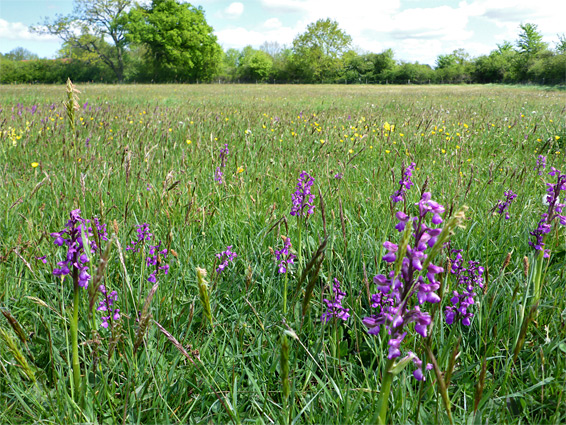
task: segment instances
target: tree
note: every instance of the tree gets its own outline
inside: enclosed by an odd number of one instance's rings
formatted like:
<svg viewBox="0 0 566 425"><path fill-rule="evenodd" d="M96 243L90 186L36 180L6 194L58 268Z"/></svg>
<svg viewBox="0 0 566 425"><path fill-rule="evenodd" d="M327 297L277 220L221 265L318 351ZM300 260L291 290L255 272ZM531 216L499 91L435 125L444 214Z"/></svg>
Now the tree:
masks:
<svg viewBox="0 0 566 425"><path fill-rule="evenodd" d="M135 43L141 43L147 47L149 64L152 68L154 80L161 81L168 81L172 80L181 81L209 80L215 76L219 68L222 57L222 51L213 32L213 28L207 24L203 9L199 7L195 7L188 3L181 3L175 0L154 0L146 7L138 6L129 13L129 22L127 26L129 32L128 39Z"/></svg>
<svg viewBox="0 0 566 425"><path fill-rule="evenodd" d="M125 26L126 11L131 5L131 0L74 0L74 12L69 15L59 15L53 20L46 19L43 26L32 27L32 31L57 35L72 52L74 48L79 52L87 53L102 60L113 72L119 82L123 81L125 57L127 43Z"/></svg>
<svg viewBox="0 0 566 425"><path fill-rule="evenodd" d="M529 70L532 66L537 56L547 49L547 43L542 41L542 34L537 30L537 25L529 23L526 23L519 26L521 30L518 36L519 37L516 43L517 51L518 55L515 64L515 68L518 76L521 80L526 81L531 80L532 76L529 74Z"/></svg>
<svg viewBox="0 0 566 425"><path fill-rule="evenodd" d="M467 82L471 79L470 75L471 71L469 58L470 58L469 54L463 49L461 48L455 50L451 53L446 55L439 55L436 61L436 73L439 79L444 82L457 83Z"/></svg>
<svg viewBox="0 0 566 425"><path fill-rule="evenodd" d="M566 54L566 35L564 34L560 35L558 35L558 41L557 41L555 50L557 54Z"/></svg>
<svg viewBox="0 0 566 425"><path fill-rule="evenodd" d="M418 62L412 63L402 62L390 72L390 76L395 83L400 83L402 84L407 83L411 84L412 83L420 84L428 82L434 78L434 72L427 64L419 64Z"/></svg>
<svg viewBox="0 0 566 425"><path fill-rule="evenodd" d="M338 27L338 22L329 19L323 20L322 19L308 25L306 32L297 36L293 41L293 59L298 76L306 82L329 82L333 81L338 77L343 66L341 59L343 54L349 50L351 45L351 37Z"/></svg>
<svg viewBox="0 0 566 425"><path fill-rule="evenodd" d="M10 60L15 61L30 60L34 60L38 59L38 55L33 53L30 51L22 47L16 47L5 55L4 58Z"/></svg>
<svg viewBox="0 0 566 425"><path fill-rule="evenodd" d="M520 25L521 32L519 34L519 38L516 43L518 50L519 54L525 55L529 57L534 57L534 56L547 48L547 43L542 41L543 38L541 33L536 29L538 28L536 24L526 23Z"/></svg>
<svg viewBox="0 0 566 425"><path fill-rule="evenodd" d="M505 41L501 44L498 44L496 49L492 51L489 55L480 56L474 60L472 73L475 82L483 83L498 83L511 82L515 80L515 75L513 71L513 65L515 61L517 53L510 42Z"/></svg>
<svg viewBox="0 0 566 425"><path fill-rule="evenodd" d="M239 75L243 80L255 82L268 80L273 66L273 59L269 54L262 50L255 50L250 46L248 46L243 49L238 61L239 67Z"/></svg>

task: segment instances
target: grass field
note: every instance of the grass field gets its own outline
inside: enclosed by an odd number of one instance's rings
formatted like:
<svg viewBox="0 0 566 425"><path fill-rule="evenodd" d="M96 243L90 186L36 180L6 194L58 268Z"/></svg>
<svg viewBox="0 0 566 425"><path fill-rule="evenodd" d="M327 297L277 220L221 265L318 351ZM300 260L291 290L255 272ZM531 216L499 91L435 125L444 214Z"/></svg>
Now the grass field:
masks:
<svg viewBox="0 0 566 425"><path fill-rule="evenodd" d="M114 86L80 85L76 110L64 86L0 86L0 333L0 423L44 422L157 423L378 423L566 423L566 316L565 239L558 199L543 235L548 258L529 244L544 212L548 185L561 178L550 167L566 172L566 92L492 86L232 86L214 85ZM402 280L407 293L400 309L417 307L416 276L426 276L410 258L416 249L410 232L395 230L400 214L419 215L417 205L426 191L445 209L430 227L454 230L448 241L440 239L422 259L441 267L432 290L441 300L420 305L430 321L424 338L412 323L385 322L372 336L362 320L380 311L372 294L380 293L372 277L391 273ZM473 314L467 327L459 316L450 326L444 318L459 285L454 250L461 250L464 268L473 260L484 268L467 311ZM290 214L299 176L304 171L313 177L312 202L299 190L299 203L314 205L313 213ZM321 320L333 295L333 279L340 281L349 318ZM414 168L401 203L391 201L402 175L413 162ZM89 262L65 256L68 244L78 239L90 242L76 247ZM391 339L404 331L399 356L391 359ZM83 219L97 219L104 228L68 218L78 208ZM146 223L152 235L138 242L139 225ZM222 265L227 247L238 256ZM546 168L535 169L540 155L546 157ZM283 274L279 264L295 255ZM502 205L510 189L517 197ZM412 376L417 369L424 373L425 381ZM58 273L68 258L69 273ZM409 351L423 362L419 369ZM283 251L286 236L293 247ZM97 311L98 305L118 311ZM69 221L68 232L57 237Z"/></svg>

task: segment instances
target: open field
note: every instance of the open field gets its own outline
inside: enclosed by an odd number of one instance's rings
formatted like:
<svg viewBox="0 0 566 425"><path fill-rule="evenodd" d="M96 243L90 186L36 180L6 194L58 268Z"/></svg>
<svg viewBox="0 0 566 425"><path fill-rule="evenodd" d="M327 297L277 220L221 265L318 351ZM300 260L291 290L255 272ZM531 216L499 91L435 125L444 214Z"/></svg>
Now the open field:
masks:
<svg viewBox="0 0 566 425"><path fill-rule="evenodd" d="M214 85L112 86L78 85L78 109L67 111L65 86L0 86L0 311L0 423L42 422L237 423L375 423L383 419L379 406L387 407L387 423L566 423L566 248L559 201L554 198L544 243L548 258L529 244L544 212L547 183L556 183L562 174L548 175L552 167L566 173L566 92L492 86L230 86ZM400 311L418 306L429 315L424 338L410 322L387 321L371 336L362 319L380 312L370 294L388 294L373 283L373 277L397 271L406 266L401 273L407 294ZM428 226L454 230L449 242L431 244L421 263L413 261L417 244L408 243L407 264L401 265L404 233L397 230L399 210L414 217L423 192L444 207ZM462 250L463 267L476 260L483 269L475 287L469 327L458 317L450 326L444 318L459 285L454 250ZM298 179L303 171L313 177L312 194L313 213L290 215ZM349 318L320 321L333 295L334 278L340 281ZM437 294L421 304L411 290L425 285L427 260L443 268L431 277L439 284L418 293ZM415 361L392 374L390 367L412 352L421 359L425 381L414 379ZM107 228L90 231L76 219L57 243L72 210L78 209L83 220L96 218ZM86 261L66 258L67 240L87 239ZM391 202L403 172L414 162L411 183L398 203ZM294 261L283 274L279 264L288 258L282 235L291 239ZM401 356L390 359L392 340L394 334L408 332L400 345ZM238 255L224 267L217 255L229 248ZM147 223L153 237L138 241L138 226ZM120 310L105 321L96 306ZM97 288L102 284L118 298L113 304ZM546 158L546 168L535 170L540 154ZM498 207L510 189L517 197ZM197 266L208 270L199 285ZM388 252L386 240L400 246ZM465 218L456 213L466 205ZM52 274L68 266L71 272Z"/></svg>

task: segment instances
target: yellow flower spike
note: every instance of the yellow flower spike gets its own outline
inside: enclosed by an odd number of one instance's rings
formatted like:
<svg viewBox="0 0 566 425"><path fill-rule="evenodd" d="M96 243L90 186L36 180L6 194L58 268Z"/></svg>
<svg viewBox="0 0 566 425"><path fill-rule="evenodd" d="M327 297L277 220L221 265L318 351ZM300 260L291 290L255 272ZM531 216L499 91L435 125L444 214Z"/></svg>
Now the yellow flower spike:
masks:
<svg viewBox="0 0 566 425"><path fill-rule="evenodd" d="M192 142L190 139L187 139L186 142L189 146Z"/></svg>
<svg viewBox="0 0 566 425"><path fill-rule="evenodd" d="M560 136L555 136L555 140L557 140L557 142L560 138Z"/></svg>
<svg viewBox="0 0 566 425"><path fill-rule="evenodd" d="M348 154L350 154L354 153L353 152L352 148L351 150L350 148L348 152L350 153Z"/></svg>
<svg viewBox="0 0 566 425"><path fill-rule="evenodd" d="M391 152L389 150L385 150L385 153L388 154Z"/></svg>
<svg viewBox="0 0 566 425"><path fill-rule="evenodd" d="M446 152L446 150L445 149L441 149L441 151L444 155Z"/></svg>
<svg viewBox="0 0 566 425"><path fill-rule="evenodd" d="M32 162L31 165L34 169L35 168L39 166L39 163L37 162Z"/></svg>
<svg viewBox="0 0 566 425"><path fill-rule="evenodd" d="M237 173L242 173L244 170L245 169L241 166L237 169Z"/></svg>

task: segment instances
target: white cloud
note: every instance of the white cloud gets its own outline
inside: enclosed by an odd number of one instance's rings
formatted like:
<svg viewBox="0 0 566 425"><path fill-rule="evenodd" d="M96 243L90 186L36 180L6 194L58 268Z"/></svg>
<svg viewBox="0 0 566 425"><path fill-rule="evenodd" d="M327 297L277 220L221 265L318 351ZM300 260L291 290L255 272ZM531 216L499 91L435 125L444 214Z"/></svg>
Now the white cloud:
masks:
<svg viewBox="0 0 566 425"><path fill-rule="evenodd" d="M241 16L244 10L244 5L240 2L232 2L224 11L225 15L230 18L237 18Z"/></svg>
<svg viewBox="0 0 566 425"><path fill-rule="evenodd" d="M241 27L224 29L216 32L219 42L225 49L230 48L242 48L248 45L251 45L257 48L258 47L265 42L272 42L276 41L281 45L290 45L297 32L292 28L282 26L281 27L263 30L264 31L251 30Z"/></svg>
<svg viewBox="0 0 566 425"><path fill-rule="evenodd" d="M55 36L46 34L40 34L32 32L29 30L28 26L20 22L9 22L3 19L0 19L0 40L9 40L11 41L15 40L32 41L44 41L51 42L59 39Z"/></svg>
<svg viewBox="0 0 566 425"><path fill-rule="evenodd" d="M267 29L277 29L282 27L283 26L281 22L278 18L270 18L263 23L263 27Z"/></svg>
<svg viewBox="0 0 566 425"><path fill-rule="evenodd" d="M563 16L566 16L566 0L479 0L471 0L456 2L445 1L443 5L425 8L417 2L401 4L400 0L383 1L349 0L345 8L344 3L325 0L260 0L260 5L269 12L279 12L281 21L286 13L290 17L300 16L300 20L293 27L295 33L292 38L305 30L307 25L319 19L331 18L337 21L342 29L352 36L353 45L368 51L379 52L387 48L394 49L396 58L434 65L437 56L463 47L473 56L485 54L496 48L496 44L506 40L515 40L519 31L519 23L530 22L537 24L546 41L552 43L557 39L556 34L564 33L565 29ZM493 40L481 42L476 38L484 34L495 35Z"/></svg>

